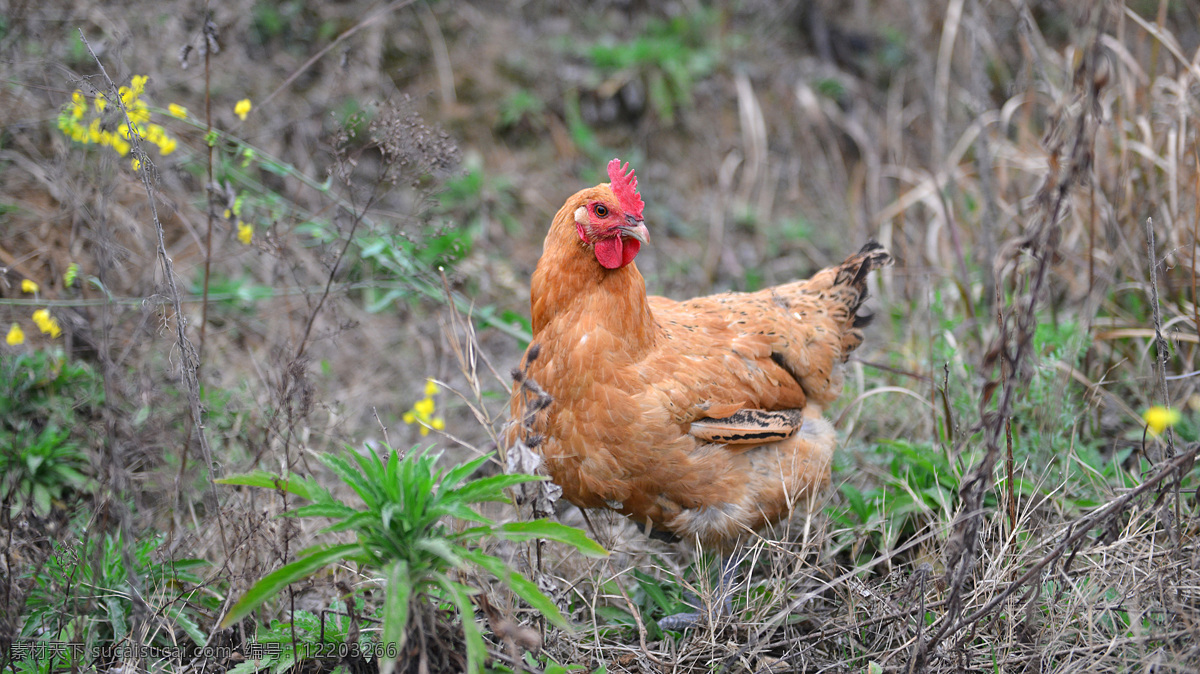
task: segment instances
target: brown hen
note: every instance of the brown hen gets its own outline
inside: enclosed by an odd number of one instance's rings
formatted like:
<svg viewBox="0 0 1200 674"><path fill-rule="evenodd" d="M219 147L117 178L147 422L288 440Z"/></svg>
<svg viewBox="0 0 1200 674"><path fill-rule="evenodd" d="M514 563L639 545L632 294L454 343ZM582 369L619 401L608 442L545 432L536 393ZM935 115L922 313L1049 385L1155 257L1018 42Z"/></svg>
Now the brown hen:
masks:
<svg viewBox="0 0 1200 674"><path fill-rule="evenodd" d="M805 503L828 483L836 432L821 412L842 393L842 364L863 339L861 329L870 319L857 313L867 294L867 273L892 262L888 251L873 241L838 266L822 270L811 278L750 293L727 293L680 302L649 296L633 258L648 240L636 178L615 159L608 166L610 182L580 191L566 201L553 220L531 286L533 339L522 365L523 374L549 394L535 399L529 385L514 387L507 444L523 441L542 456L545 469L569 501L581 507L614 509L647 528L727 550L745 534L777 522Z"/></svg>

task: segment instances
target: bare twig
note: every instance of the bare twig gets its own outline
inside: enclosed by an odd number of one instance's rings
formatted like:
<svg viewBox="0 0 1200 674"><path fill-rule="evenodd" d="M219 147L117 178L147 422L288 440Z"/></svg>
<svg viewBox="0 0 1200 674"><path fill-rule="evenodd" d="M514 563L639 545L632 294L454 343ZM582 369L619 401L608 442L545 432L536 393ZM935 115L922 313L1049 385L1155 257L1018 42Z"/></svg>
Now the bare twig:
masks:
<svg viewBox="0 0 1200 674"><path fill-rule="evenodd" d="M157 253L175 314L176 339L179 350L179 370L189 402L191 418L210 480L208 485L214 504L224 553L228 556L229 548L224 526L224 515L220 507L214 480L220 475L219 467L214 460L205 430L197 375L198 363L198 354L186 334L186 322L176 281L173 262L167 252L163 227L158 215L155 191L151 178L153 166L142 146L141 138L129 117L128 111L115 83L111 78L81 29L79 29L80 38L98 67L107 84L111 100L118 106L129 130L129 138L134 156L140 160L139 174L148 199L156 235Z"/></svg>
<svg viewBox="0 0 1200 674"><path fill-rule="evenodd" d="M209 141L212 130L211 97L211 54L214 50L213 46L217 43L216 26L209 15L205 20L202 31L205 73L205 141L207 149L207 180L205 193L206 201L206 226L201 317L197 351L197 378L201 379L209 303L210 275L212 255L212 243L214 220L214 208L213 197L215 188L214 181L214 143Z"/></svg>
<svg viewBox="0 0 1200 674"><path fill-rule="evenodd" d="M1155 238L1152 218L1148 217L1145 222L1145 228L1147 244L1147 253L1150 264L1149 274L1150 278L1151 294L1150 301L1154 326L1154 338L1156 357L1156 377L1160 386L1160 392L1163 406L1170 407L1171 402L1167 385L1166 365L1169 355L1169 345L1162 333L1162 320L1157 280L1158 270L1157 257L1155 251ZM1167 452L1165 458L1172 458L1175 453L1174 436L1173 431L1169 426L1165 433L1167 444Z"/></svg>

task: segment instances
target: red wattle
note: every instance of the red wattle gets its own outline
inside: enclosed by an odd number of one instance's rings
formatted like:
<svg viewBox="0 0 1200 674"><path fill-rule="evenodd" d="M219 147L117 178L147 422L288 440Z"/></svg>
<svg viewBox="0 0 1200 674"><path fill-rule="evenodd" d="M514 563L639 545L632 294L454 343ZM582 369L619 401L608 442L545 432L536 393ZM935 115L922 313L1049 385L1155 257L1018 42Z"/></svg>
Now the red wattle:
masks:
<svg viewBox="0 0 1200 674"><path fill-rule="evenodd" d="M640 249L641 242L633 238L623 241L622 256L622 266L627 265L633 261Z"/></svg>
<svg viewBox="0 0 1200 674"><path fill-rule="evenodd" d="M596 258L601 265L607 269L616 269L628 263L626 262L621 237L618 236L599 240L594 245L594 250ZM627 259L632 260L632 255ZM633 253L636 254L636 247Z"/></svg>

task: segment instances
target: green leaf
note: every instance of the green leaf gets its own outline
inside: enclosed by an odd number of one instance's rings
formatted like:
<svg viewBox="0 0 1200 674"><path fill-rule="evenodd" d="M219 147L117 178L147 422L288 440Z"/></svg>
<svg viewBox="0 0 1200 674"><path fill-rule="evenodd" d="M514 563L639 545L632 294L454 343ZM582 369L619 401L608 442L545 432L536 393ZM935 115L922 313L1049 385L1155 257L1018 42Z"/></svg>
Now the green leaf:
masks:
<svg viewBox="0 0 1200 674"><path fill-rule="evenodd" d="M497 527L496 534L510 540L520 541L535 538L541 538L561 542L572 546L584 555L594 557L604 557L608 555L608 551L591 539L587 537L586 533L579 529L543 519L526 522L511 522Z"/></svg>
<svg viewBox="0 0 1200 674"><path fill-rule="evenodd" d="M277 662L271 670L273 674L284 674L294 670L296 652L294 647L290 648L285 645L282 656Z"/></svg>
<svg viewBox="0 0 1200 674"><path fill-rule="evenodd" d="M465 549L440 538L424 538L415 542L414 546L416 549L425 551L433 554L452 566L461 567L463 563L462 558L462 554Z"/></svg>
<svg viewBox="0 0 1200 674"><path fill-rule="evenodd" d="M252 471L252 472L225 477L215 480L216 483L274 489L280 489L284 491L309 500L315 500L313 496L315 490L323 490L310 478L305 478L294 474L286 478L263 471Z"/></svg>
<svg viewBox="0 0 1200 674"><path fill-rule="evenodd" d="M52 496L45 486L41 484L35 484L33 491L33 500L36 511L43 515L50 513L52 504Z"/></svg>
<svg viewBox="0 0 1200 674"><path fill-rule="evenodd" d="M437 583L459 610L466 644L467 656L467 673L472 674L477 674L482 671L485 660L486 650L479 627L474 617L474 607L469 598L470 590L465 586L450 580L446 577L439 574Z"/></svg>
<svg viewBox="0 0 1200 674"><path fill-rule="evenodd" d="M535 583L512 569L501 559L476 551L463 551L461 556L486 570L508 585L519 596L549 620L564 630L572 631L572 626L560 612L551 599L541 592Z"/></svg>
<svg viewBox="0 0 1200 674"><path fill-rule="evenodd" d="M322 532L334 532L348 530L361 530L373 528L373 523L379 522L378 514L368 511L354 511L354 514L339 522L337 522L322 530Z"/></svg>
<svg viewBox="0 0 1200 674"><path fill-rule="evenodd" d="M636 620L630 613L622 609L611 606L598 606L596 609L596 614L605 620L607 623L612 624L626 626L632 626L636 625Z"/></svg>
<svg viewBox="0 0 1200 674"><path fill-rule="evenodd" d="M171 569L177 572L202 567L211 566L207 560L196 558L186 558L184 559L173 560L169 562Z"/></svg>
<svg viewBox="0 0 1200 674"><path fill-rule="evenodd" d="M543 476L516 474L499 474L470 482L453 491L455 497L468 502L497 501L507 502L507 498L503 493L503 489L520 484L535 481L541 481L549 479Z"/></svg>
<svg viewBox="0 0 1200 674"><path fill-rule="evenodd" d="M62 479L67 484L74 487L79 487L87 482L87 478L78 471L71 467L66 465L56 465L55 471Z"/></svg>
<svg viewBox="0 0 1200 674"><path fill-rule="evenodd" d="M182 608L173 608L168 611L175 622L197 646L203 647L207 643L207 638L204 632L199 628L198 624L187 615Z"/></svg>
<svg viewBox="0 0 1200 674"><path fill-rule="evenodd" d="M320 570L332 562L340 560L360 550L358 543L331 546L315 550L310 554L280 568L259 580L230 610L221 624L222 629L235 623L292 583L302 579Z"/></svg>
<svg viewBox="0 0 1200 674"><path fill-rule="evenodd" d="M112 627L115 641L119 642L125 638L128 634L128 627L124 607L118 596L113 593L105 597L104 603L107 617Z"/></svg>
<svg viewBox="0 0 1200 674"><path fill-rule="evenodd" d="M291 511L282 514L291 517L324 517L332 519L340 519L352 516L358 513L359 511L349 506L338 503L319 503L299 507Z"/></svg>
<svg viewBox="0 0 1200 674"><path fill-rule="evenodd" d="M633 575L642 590L666 613L671 613L675 605L668 598L657 581L643 572L637 569L633 569Z"/></svg>
<svg viewBox="0 0 1200 674"><path fill-rule="evenodd" d="M364 308L369 314L376 314L390 307L394 301L409 294L409 292L403 289L393 288L377 296L369 296ZM374 292L376 289L366 289Z"/></svg>
<svg viewBox="0 0 1200 674"><path fill-rule="evenodd" d="M869 508L861 492L855 487L848 483L843 483L839 488L843 495L847 500L852 510L860 519L865 524L869 516Z"/></svg>
<svg viewBox="0 0 1200 674"><path fill-rule="evenodd" d="M260 661L251 659L242 662L227 670L226 670L225 674L254 674L261 669Z"/></svg>
<svg viewBox="0 0 1200 674"><path fill-rule="evenodd" d="M445 489L455 488L466 477L470 475L493 456L493 452L466 463L458 465L446 473L442 480L442 488Z"/></svg>
<svg viewBox="0 0 1200 674"><path fill-rule="evenodd" d="M380 512L381 521L384 529L388 529L392 528L392 520L405 515L406 511L401 504L390 502L384 505Z"/></svg>
<svg viewBox="0 0 1200 674"><path fill-rule="evenodd" d="M480 514L464 503L451 503L445 505L445 514L452 516L465 521L475 522L480 524L489 525L493 524L492 520ZM490 527L481 527L488 533L490 533Z"/></svg>
<svg viewBox="0 0 1200 674"><path fill-rule="evenodd" d="M336 474L339 478L353 489L368 506L376 507L378 503L379 490L377 486L371 483L367 477L342 457L332 454L320 454L320 460Z"/></svg>
<svg viewBox="0 0 1200 674"><path fill-rule="evenodd" d="M385 570L387 584L383 608L383 625L380 643L384 645L396 644L396 650L402 652L405 642L407 625L409 618L409 608L413 589L407 562L403 560L397 560ZM395 658L384 658L381 662L381 674L389 674L395 667Z"/></svg>

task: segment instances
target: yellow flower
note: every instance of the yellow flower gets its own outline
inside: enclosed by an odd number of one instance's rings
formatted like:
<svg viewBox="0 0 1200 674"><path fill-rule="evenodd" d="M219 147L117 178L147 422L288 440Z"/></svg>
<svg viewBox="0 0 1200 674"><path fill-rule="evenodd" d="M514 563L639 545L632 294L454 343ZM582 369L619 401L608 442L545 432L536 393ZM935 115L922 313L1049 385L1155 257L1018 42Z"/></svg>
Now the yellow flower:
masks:
<svg viewBox="0 0 1200 674"><path fill-rule="evenodd" d="M25 339L24 333L19 324L13 323L7 334L6 339L7 344L11 346L21 345Z"/></svg>
<svg viewBox="0 0 1200 674"><path fill-rule="evenodd" d="M237 238L243 245L250 245L253 239L254 230L253 226L238 220L237 226L238 230L237 234Z"/></svg>
<svg viewBox="0 0 1200 674"><path fill-rule="evenodd" d="M168 111L170 115L180 119L185 119L188 113L187 109L183 106L174 103L168 104Z"/></svg>
<svg viewBox="0 0 1200 674"><path fill-rule="evenodd" d="M436 430L443 430L445 427L445 423L443 418L440 417L432 419L430 426Z"/></svg>
<svg viewBox="0 0 1200 674"><path fill-rule="evenodd" d="M231 219L232 214L230 209L226 208L223 212L223 218L226 219Z"/></svg>
<svg viewBox="0 0 1200 674"><path fill-rule="evenodd" d="M133 93L135 97L140 96L144 91L145 84L149 77L145 75L136 75L132 77L131 82Z"/></svg>
<svg viewBox="0 0 1200 674"><path fill-rule="evenodd" d="M105 94L101 92L97 94L94 100L94 104L95 108L98 113L103 113L107 105L107 100Z"/></svg>
<svg viewBox="0 0 1200 674"><path fill-rule="evenodd" d="M438 393L439 387L433 379L427 379L424 390L424 393L427 398L429 398Z"/></svg>
<svg viewBox="0 0 1200 674"><path fill-rule="evenodd" d="M426 420L431 416L435 408L435 404L432 398L425 398L414 404L413 410L419 418Z"/></svg>
<svg viewBox="0 0 1200 674"><path fill-rule="evenodd" d="M1143 414L1143 418L1152 434L1156 436L1160 434L1167 428L1175 425L1181 420L1181 413L1177 410L1157 405L1149 408Z"/></svg>
<svg viewBox="0 0 1200 674"><path fill-rule="evenodd" d="M50 334L52 338L56 338L61 335L61 329L56 319L45 309L41 309L34 312L32 318L34 322L43 333Z"/></svg>
<svg viewBox="0 0 1200 674"><path fill-rule="evenodd" d="M165 136L158 143L161 155L165 156L171 154L176 149L177 145L176 139Z"/></svg>
<svg viewBox="0 0 1200 674"><path fill-rule="evenodd" d="M37 283L29 279L23 279L21 283L21 288L22 292L32 294L38 292L38 287Z"/></svg>
<svg viewBox="0 0 1200 674"><path fill-rule="evenodd" d="M72 94L72 114L74 118L81 119L84 115L86 111L86 105L84 97L80 90L75 90Z"/></svg>
<svg viewBox="0 0 1200 674"><path fill-rule="evenodd" d="M139 126L144 124L149 121L151 114L144 102L136 101L130 108L128 112L130 121ZM143 130L139 127L139 133L145 135Z"/></svg>
<svg viewBox="0 0 1200 674"><path fill-rule="evenodd" d="M234 109L235 113L241 120L245 120L252 107L251 101L248 99L243 99L237 102Z"/></svg>
<svg viewBox="0 0 1200 674"><path fill-rule="evenodd" d="M131 159L131 163L133 171L137 172L140 168L141 163L139 158L135 156Z"/></svg>

